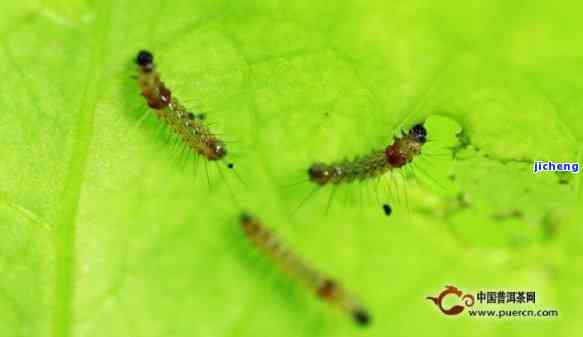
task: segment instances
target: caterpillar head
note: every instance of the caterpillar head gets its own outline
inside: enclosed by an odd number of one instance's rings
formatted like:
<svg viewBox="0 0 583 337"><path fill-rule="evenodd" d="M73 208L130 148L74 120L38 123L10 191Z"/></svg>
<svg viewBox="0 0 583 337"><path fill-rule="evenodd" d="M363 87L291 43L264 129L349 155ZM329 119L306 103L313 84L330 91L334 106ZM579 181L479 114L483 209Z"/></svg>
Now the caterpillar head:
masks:
<svg viewBox="0 0 583 337"><path fill-rule="evenodd" d="M152 53L146 50L142 50L140 51L139 51L136 57L136 64L141 68L144 73L147 73L152 71L154 67L153 63L154 57Z"/></svg>
<svg viewBox="0 0 583 337"><path fill-rule="evenodd" d="M244 212L240 214L240 222L244 225L249 223L253 221L253 216L246 212Z"/></svg>
<svg viewBox="0 0 583 337"><path fill-rule="evenodd" d="M362 309L357 309L357 310L353 312L353 318L358 325L365 326L369 324L371 320L371 316L370 315L366 310Z"/></svg>
<svg viewBox="0 0 583 337"><path fill-rule="evenodd" d="M421 144L425 143L426 141L427 131L423 125L421 124L417 124L410 129L408 136L413 140Z"/></svg>
<svg viewBox="0 0 583 337"><path fill-rule="evenodd" d="M149 64L152 64L154 58L152 53L146 50L142 50L138 52L136 59L136 63L140 66L145 66Z"/></svg>

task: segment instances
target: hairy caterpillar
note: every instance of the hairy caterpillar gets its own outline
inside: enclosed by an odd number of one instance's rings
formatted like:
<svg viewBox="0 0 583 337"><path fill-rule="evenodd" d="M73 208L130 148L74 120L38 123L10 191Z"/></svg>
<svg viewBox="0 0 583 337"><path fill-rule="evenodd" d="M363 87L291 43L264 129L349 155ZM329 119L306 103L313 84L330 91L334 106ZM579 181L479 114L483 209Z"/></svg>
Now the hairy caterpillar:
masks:
<svg viewBox="0 0 583 337"><path fill-rule="evenodd" d="M363 326L369 324L371 317L367 310L364 309L355 298L351 295L335 280L319 272L293 253L272 231L266 228L256 219L249 215L244 213L240 219L242 228L247 238L255 244L261 251L272 259L277 266L293 278L298 280L312 291L320 298L352 316L356 323Z"/></svg>
<svg viewBox="0 0 583 337"><path fill-rule="evenodd" d="M350 183L356 180L363 180L383 175L386 172L393 169L400 168L413 160L413 158L421 153L421 149L426 140L427 132L425 128L422 124L417 124L406 134L401 137L395 138L394 142L383 150L374 151L368 155L350 160L346 160L336 163L328 164L320 162L315 163L309 167L308 172L309 179L313 182L319 185Z"/></svg>
<svg viewBox="0 0 583 337"><path fill-rule="evenodd" d="M192 151L203 156L210 161L215 161L220 160L228 153L224 142L216 137L204 123L205 118L204 114L195 114L189 111L173 96L171 91L165 85L155 67L153 53L142 49L137 55L136 60L139 70L138 82L144 96L149 107L154 110L158 118L168 125Z"/></svg>

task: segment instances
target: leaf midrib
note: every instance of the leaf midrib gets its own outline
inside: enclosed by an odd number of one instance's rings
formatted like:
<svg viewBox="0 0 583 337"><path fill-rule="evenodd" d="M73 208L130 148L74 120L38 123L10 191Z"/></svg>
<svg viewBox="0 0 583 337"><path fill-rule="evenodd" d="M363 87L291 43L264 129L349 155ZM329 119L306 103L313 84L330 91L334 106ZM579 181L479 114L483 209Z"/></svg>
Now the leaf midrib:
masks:
<svg viewBox="0 0 583 337"><path fill-rule="evenodd" d="M107 37L110 29L111 4L108 0L100 3L101 8L96 8L96 21L93 26L91 36L96 36L91 49L91 59L87 71L86 82L80 103L78 125L72 138L75 145L73 151L61 198L61 210L58 214L56 230L53 243L53 247L55 255L55 270L54 295L51 299L54 303L54 309L49 319L49 336L58 337L66 337L71 336L73 317L74 285L75 267L75 225L78 212L83 180L86 170L88 156L94 129L95 112L103 77L105 61Z"/></svg>

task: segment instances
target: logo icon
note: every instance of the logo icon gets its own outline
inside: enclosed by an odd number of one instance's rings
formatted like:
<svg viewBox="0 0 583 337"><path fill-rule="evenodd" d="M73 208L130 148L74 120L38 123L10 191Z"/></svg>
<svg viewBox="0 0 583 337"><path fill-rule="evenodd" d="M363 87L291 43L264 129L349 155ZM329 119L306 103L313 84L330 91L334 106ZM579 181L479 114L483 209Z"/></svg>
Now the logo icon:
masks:
<svg viewBox="0 0 583 337"><path fill-rule="evenodd" d="M440 310L440 311L446 315L457 315L464 311L465 308L473 306L475 302L475 297L471 294L464 294L461 290L454 286L446 286L444 290L439 293L436 297L426 297L426 299L431 300ZM454 295L460 298L459 303L447 309L443 307L443 301L445 297L450 295Z"/></svg>

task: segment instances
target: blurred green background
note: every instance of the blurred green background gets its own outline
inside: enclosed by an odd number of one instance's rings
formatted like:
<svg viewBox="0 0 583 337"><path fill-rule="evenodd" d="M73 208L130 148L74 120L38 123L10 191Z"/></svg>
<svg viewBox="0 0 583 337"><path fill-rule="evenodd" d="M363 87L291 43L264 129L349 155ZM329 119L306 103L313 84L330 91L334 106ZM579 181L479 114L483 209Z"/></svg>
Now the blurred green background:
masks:
<svg viewBox="0 0 583 337"><path fill-rule="evenodd" d="M533 160L582 161L583 59L582 4L575 1L321 1L22 1L0 4L0 136L0 336L294 336L573 336L582 331L583 238L579 174L532 174ZM151 113L142 123L139 117L148 112L134 78L133 58L141 47L153 51L163 79L178 98L194 111L205 111L213 128L229 141L230 158L245 185L230 170L181 155ZM249 209L316 266L336 277L361 299L375 318L364 330L277 271L245 241L236 222L241 209ZM425 120L431 141L409 168L370 182L316 190L305 179L305 169L316 160L333 161L385 147L397 133ZM466 292L485 290L536 290L536 309L558 309L559 318L472 319L465 315L446 317L427 299L451 283ZM383 202L394 206L390 218L381 213Z"/></svg>

